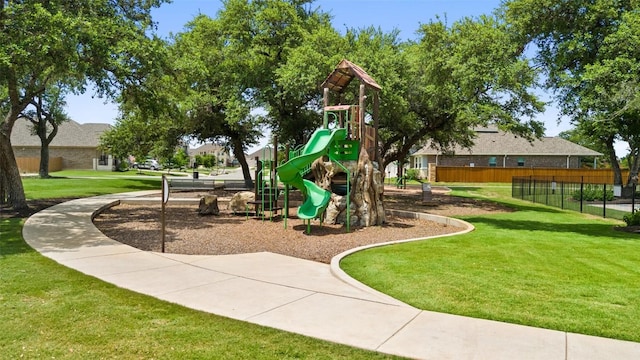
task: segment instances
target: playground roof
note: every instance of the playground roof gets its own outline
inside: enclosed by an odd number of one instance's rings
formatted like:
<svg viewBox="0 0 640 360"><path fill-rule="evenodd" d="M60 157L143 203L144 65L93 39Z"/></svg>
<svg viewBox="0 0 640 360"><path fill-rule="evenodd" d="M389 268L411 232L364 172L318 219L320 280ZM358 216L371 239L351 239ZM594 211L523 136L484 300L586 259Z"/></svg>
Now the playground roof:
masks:
<svg viewBox="0 0 640 360"><path fill-rule="evenodd" d="M357 65L345 59L343 59L336 67L334 70L321 85L322 88L328 88L335 92L342 93L350 83L356 77L367 86L379 91L381 88L364 70Z"/></svg>

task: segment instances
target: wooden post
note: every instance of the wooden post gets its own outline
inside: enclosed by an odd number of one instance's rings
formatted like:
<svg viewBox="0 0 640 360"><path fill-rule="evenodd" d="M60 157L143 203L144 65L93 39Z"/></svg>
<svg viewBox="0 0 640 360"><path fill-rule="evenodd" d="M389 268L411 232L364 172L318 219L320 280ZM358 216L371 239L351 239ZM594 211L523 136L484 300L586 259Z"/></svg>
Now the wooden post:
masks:
<svg viewBox="0 0 640 360"><path fill-rule="evenodd" d="M323 106L325 107L329 106L329 88L325 87L323 90Z"/></svg>
<svg viewBox="0 0 640 360"><path fill-rule="evenodd" d="M329 88L325 87L323 90L323 105L325 108L330 105L329 104ZM323 122L324 128L328 128L328 116L327 112L323 110Z"/></svg>
<svg viewBox="0 0 640 360"><path fill-rule="evenodd" d="M365 85L360 83L359 94L359 118L358 120L360 129L359 130L359 136L361 143L361 147L365 146L364 145L365 139L365 121L364 123L365 115Z"/></svg>
<svg viewBox="0 0 640 360"><path fill-rule="evenodd" d="M166 202L162 201L161 210L161 224L162 228L161 233L161 252L163 253L165 252L165 248L166 228L165 207L165 203ZM164 181L163 183L163 190L164 188ZM163 192L164 194L164 189Z"/></svg>
<svg viewBox="0 0 640 360"><path fill-rule="evenodd" d="M379 152L379 137L378 133L379 123L379 93L376 91L374 91L373 115L374 123L374 153L375 159L372 160L378 162L380 168L384 173L384 169L382 169L382 165Z"/></svg>
<svg viewBox="0 0 640 360"><path fill-rule="evenodd" d="M290 186L287 184L285 184L285 189L284 206L284 216L285 230L287 227L287 219L288 219L290 215L289 210L289 200ZM290 159L290 146L287 142L287 144L285 148L285 162L288 162Z"/></svg>
<svg viewBox="0 0 640 360"><path fill-rule="evenodd" d="M257 199L259 188L260 190L260 186L257 182L261 182L260 169L262 166L260 163L259 157L256 156L254 159L256 163L256 167L255 174L254 179L255 177L254 186L254 194L256 198Z"/></svg>
<svg viewBox="0 0 640 360"><path fill-rule="evenodd" d="M161 203L162 201L161 220L162 229L161 231L162 235L161 252L164 253L165 251L166 227L166 218L165 213L166 203L168 202L169 194L169 186L168 181L165 175L162 175L162 196Z"/></svg>
<svg viewBox="0 0 640 360"><path fill-rule="evenodd" d="M270 201L273 200L273 207L277 207L278 190L277 173L278 156L277 152L278 144L278 140L277 135L273 135L273 142L274 148L272 157L271 172L270 180L271 184L270 197ZM271 214L273 214L273 210L271 210Z"/></svg>

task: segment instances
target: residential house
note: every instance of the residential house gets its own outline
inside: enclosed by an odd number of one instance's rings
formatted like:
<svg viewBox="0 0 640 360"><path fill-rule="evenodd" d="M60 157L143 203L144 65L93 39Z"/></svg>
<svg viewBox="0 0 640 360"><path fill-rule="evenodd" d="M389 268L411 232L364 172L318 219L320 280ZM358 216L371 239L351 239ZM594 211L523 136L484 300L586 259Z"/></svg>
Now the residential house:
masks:
<svg viewBox="0 0 640 360"><path fill-rule="evenodd" d="M49 146L49 153L50 159L61 158L62 169L77 169L114 170L117 162L112 156L99 150L99 140L101 135L111 127L111 125L94 123L82 124L72 120L63 122L59 125L58 132ZM20 165L22 159L38 159L39 163L41 145L40 138L32 133L32 124L27 120L22 118L17 120L12 131L11 138L12 146L17 160ZM21 172L31 172L35 169L20 169Z"/></svg>
<svg viewBox="0 0 640 360"><path fill-rule="evenodd" d="M257 158L260 160L269 160L269 161L274 159L274 150L273 146L265 146L254 151L250 154L247 154L246 157L248 163L250 167L256 167L256 163L255 159ZM281 161L285 159L279 159Z"/></svg>
<svg viewBox="0 0 640 360"><path fill-rule="evenodd" d="M417 151L410 156L409 168L418 169L421 177L428 178L429 165L443 166L472 167L519 167L542 168L580 168L582 158L593 158L595 162L602 154L558 137L545 137L532 141L501 131L496 128L484 128L476 130L477 136L474 140L474 145L469 149L457 146L451 154L434 149L428 145Z"/></svg>
<svg viewBox="0 0 640 360"><path fill-rule="evenodd" d="M220 165L231 166L233 161L233 157L226 151L224 147L216 144L205 144L195 148L188 150L188 154L190 159L190 165L194 164L196 155L213 155L216 159Z"/></svg>

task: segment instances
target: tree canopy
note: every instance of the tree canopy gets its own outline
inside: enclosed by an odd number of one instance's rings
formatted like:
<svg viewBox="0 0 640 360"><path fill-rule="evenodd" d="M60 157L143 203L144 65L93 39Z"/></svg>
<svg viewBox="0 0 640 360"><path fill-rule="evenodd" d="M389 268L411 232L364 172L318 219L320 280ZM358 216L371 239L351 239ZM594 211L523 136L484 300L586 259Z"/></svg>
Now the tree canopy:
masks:
<svg viewBox="0 0 640 360"><path fill-rule="evenodd" d="M393 161L403 161L412 150L427 143L444 150L452 148L456 144L471 146L474 134L473 127L495 124L504 130L529 138L540 137L543 133L543 124L533 118L544 106L532 92L531 88L535 83L537 72L528 63L522 52L522 48L508 32L506 25L491 17L482 17L478 19L467 18L448 26L438 19L423 25L419 31L420 40L413 42L401 43L394 32L386 34L373 28L358 31L350 31L347 35L350 51L348 55L366 69L382 86L380 132L382 147L383 166Z"/></svg>
<svg viewBox="0 0 640 360"><path fill-rule="evenodd" d="M250 181L250 172L243 152L258 141L262 126L266 126L285 143L300 144L321 122L321 92L318 85L338 59L336 44L342 39L330 25L328 16L318 11L307 8L311 1L291 1L269 0L262 1L228 0L216 19L203 15L196 16L168 45L171 60L159 78L154 78L154 95L163 98L162 104L173 104L174 108L164 114L153 114L154 119L150 119L139 109L123 116L122 123L103 139L106 147L114 148L130 132L126 129L135 126L124 122L133 122L147 127L155 121L177 124L179 136L218 143L231 150L241 165L245 179ZM148 104L150 96L140 97L140 103ZM132 148L136 148L133 137L128 136Z"/></svg>
<svg viewBox="0 0 640 360"><path fill-rule="evenodd" d="M542 109L542 104L531 91L538 74L523 55L524 38L499 17L467 18L449 25L439 19L422 24L417 41L400 41L397 31L385 32L377 28L350 29L342 36L331 25L329 15L313 5L312 0L225 0L216 18L198 15L180 33L169 39L155 38L149 10L164 1L86 1L65 4L36 1L1 1L0 26L3 32L0 54L0 107L6 115L0 124L0 166L15 169L0 184L10 184L12 203L20 204L19 176L8 140L13 123L29 102L55 84L64 83L71 91L80 92L93 83L100 94L119 98L120 117L114 129L103 138L103 145L119 158L128 155L169 158L178 146L191 139L216 142L230 148L243 166L245 178L250 178L243 150L256 143L262 126L267 126L285 145L303 145L308 136L322 121L322 90L318 87L341 59L348 58L362 67L382 86L380 109L380 134L383 166L395 160L404 160L411 150L428 143L442 149L451 149L454 144L471 145L474 127L494 124L505 130L530 138L542 136L543 126L532 117ZM356 100L355 84L352 92L344 95L343 101Z"/></svg>
<svg viewBox="0 0 640 360"><path fill-rule="evenodd" d="M150 9L159 6L164 0L85 0L69 2L25 0L21 1L0 1L0 108L3 112L0 124L0 200L7 200L17 210L27 209L27 205L10 138L14 123L32 100L60 82L71 85L75 91L83 92L88 84L94 84L101 95L112 96L120 92L128 83L142 86L146 72L153 68L153 53L154 43L146 33L152 28Z"/></svg>
<svg viewBox="0 0 640 360"><path fill-rule="evenodd" d="M640 143L640 117L638 97L638 84L640 52L640 16L637 11L639 3L633 0L579 0L573 1L551 0L512 0L505 3L503 8L506 21L524 44L534 44L536 48L535 62L546 70L548 88L554 91L562 110L562 115L568 116L581 133L588 134L597 142L604 144L614 170L616 184L622 184L620 166L614 150L614 141L625 141L629 146L631 167L626 192L631 191L633 183L637 178Z"/></svg>
<svg viewBox="0 0 640 360"><path fill-rule="evenodd" d="M533 120L533 116L542 109L542 104L530 91L538 75L523 56L521 43L509 33L506 25L494 17L468 18L448 26L439 20L423 25L418 42L402 42L397 31L386 33L377 28L350 29L342 36L331 26L328 14L311 7L312 1L274 0L227 0L215 19L199 14L169 45L172 58L170 74L164 84L158 83L152 88L169 103L175 103L178 109L163 121L183 122L183 133L201 141L224 141L244 165L242 150L255 141L262 123L282 142L293 146L304 144L308 136L322 122L322 90L319 86L340 60L346 57L361 66L382 85L380 112L380 133L383 167L392 161L405 159L412 149L430 141L435 146L447 149L456 144L471 145L474 127L496 124L503 129L530 138L543 135L542 124ZM358 88L354 84L341 101L356 103ZM257 108L262 110L260 117L254 115ZM244 178L250 178L247 167Z"/></svg>
<svg viewBox="0 0 640 360"><path fill-rule="evenodd" d="M318 111L322 105L322 93L318 86L339 60L340 37L331 25L329 16L320 10L311 8L312 0L228 0L218 16L224 30L225 45L237 65L230 69L242 75L238 78L255 107L262 107L266 113L264 117L265 122L283 143L298 144L303 143L308 135L320 124L322 118Z"/></svg>

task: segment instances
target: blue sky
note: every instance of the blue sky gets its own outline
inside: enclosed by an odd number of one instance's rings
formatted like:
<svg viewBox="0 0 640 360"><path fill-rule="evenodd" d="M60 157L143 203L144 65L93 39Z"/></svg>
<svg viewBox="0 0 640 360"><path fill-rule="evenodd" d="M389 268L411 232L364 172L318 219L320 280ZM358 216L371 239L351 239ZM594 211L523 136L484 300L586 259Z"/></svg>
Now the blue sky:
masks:
<svg viewBox="0 0 640 360"><path fill-rule="evenodd" d="M424 23L438 16L447 17L447 21L451 22L466 16L477 16L481 14L489 13L499 5L500 0L319 0L312 4L333 15L333 23L335 28L342 32L345 28L360 28L372 25L381 27L385 31L389 31L395 28L400 29L402 39L413 39L420 23ZM153 11L153 19L157 22L158 32L161 36L167 36L171 33L182 32L185 24L199 14L205 14L215 18L222 5L221 0L175 0L171 3L163 5ZM117 115L117 106L98 98L93 98L93 92L90 88L84 95L70 97L68 101L67 112L73 120L82 123L113 123Z"/></svg>
<svg viewBox="0 0 640 360"><path fill-rule="evenodd" d="M331 14L334 27L341 32L348 28L361 28L373 25L387 31L398 28L403 39L416 39L415 33L421 23L425 23L439 16L446 19L449 24L466 16L476 17L483 14L489 14L500 5L501 0L317 0L314 5ZM158 33L163 36L182 31L186 23L200 13L215 17L222 5L220 0L176 0L153 11L154 20L158 23ZM68 99L67 111L72 119L81 123L114 123L118 108L113 104L105 104L103 99L93 99L90 89L86 94ZM557 110L549 105L547 111L538 118L546 123L546 136L554 136L570 127L567 121L557 124Z"/></svg>

